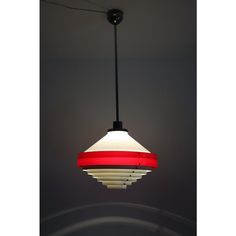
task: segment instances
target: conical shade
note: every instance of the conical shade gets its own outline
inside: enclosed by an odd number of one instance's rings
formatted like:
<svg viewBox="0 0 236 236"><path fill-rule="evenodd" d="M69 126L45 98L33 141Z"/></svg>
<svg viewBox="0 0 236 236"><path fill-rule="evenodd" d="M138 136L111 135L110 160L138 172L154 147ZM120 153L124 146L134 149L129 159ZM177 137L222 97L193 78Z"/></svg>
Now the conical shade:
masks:
<svg viewBox="0 0 236 236"><path fill-rule="evenodd" d="M142 152L151 153L145 148L129 135L127 131L111 131L106 134L106 135L93 145L84 152L101 151L127 151Z"/></svg>
<svg viewBox="0 0 236 236"><path fill-rule="evenodd" d="M130 185L140 179L149 172L150 172L152 168L157 168L157 155L151 153L134 139L125 131L109 131L105 136L85 151L78 155L78 166L83 168L87 173L100 182L108 188L113 189L126 189L128 185Z"/></svg>

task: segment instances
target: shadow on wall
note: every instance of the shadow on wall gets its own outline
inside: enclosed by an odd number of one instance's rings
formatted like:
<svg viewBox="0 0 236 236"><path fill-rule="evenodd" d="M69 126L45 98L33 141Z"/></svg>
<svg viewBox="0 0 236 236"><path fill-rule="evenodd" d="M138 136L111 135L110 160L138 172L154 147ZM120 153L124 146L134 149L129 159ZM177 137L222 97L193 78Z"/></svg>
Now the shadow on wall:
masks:
<svg viewBox="0 0 236 236"><path fill-rule="evenodd" d="M150 236L154 235L167 236L192 236L196 235L196 228L195 223L187 219L169 212L156 208L138 204L115 202L108 203L104 203L92 204L74 208L63 211L42 219L41 222L41 236L89 236L93 235L100 236L114 236L118 235L127 236L133 235L138 236Z"/></svg>

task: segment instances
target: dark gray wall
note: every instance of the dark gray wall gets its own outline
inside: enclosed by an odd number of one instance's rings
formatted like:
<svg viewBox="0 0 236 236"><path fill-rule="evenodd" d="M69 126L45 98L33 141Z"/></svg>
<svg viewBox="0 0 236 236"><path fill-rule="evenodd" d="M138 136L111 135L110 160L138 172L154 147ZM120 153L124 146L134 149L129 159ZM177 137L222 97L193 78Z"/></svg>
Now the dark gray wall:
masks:
<svg viewBox="0 0 236 236"><path fill-rule="evenodd" d="M119 29L119 61L121 118L132 136L152 152L159 154L159 168L125 191L109 191L76 167L76 154L83 151L103 136L112 125L114 118L114 74L112 28L107 22L103 15L76 12L54 6L41 3L41 216L44 217L62 210L91 203L112 201L137 203L160 208L194 220L196 211L196 87L195 36L195 1L191 0L143 1L99 1L93 1L109 7L119 7L125 11L125 18ZM70 1L61 2L71 5L99 9L85 1Z"/></svg>

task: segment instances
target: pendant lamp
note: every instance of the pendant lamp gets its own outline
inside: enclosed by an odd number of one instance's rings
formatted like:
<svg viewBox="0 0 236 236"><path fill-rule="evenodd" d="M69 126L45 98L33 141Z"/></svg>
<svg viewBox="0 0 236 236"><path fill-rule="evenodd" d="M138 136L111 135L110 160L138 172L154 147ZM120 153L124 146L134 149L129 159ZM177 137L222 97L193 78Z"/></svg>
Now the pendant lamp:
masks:
<svg viewBox="0 0 236 236"><path fill-rule="evenodd" d="M113 123L113 128L108 130L107 134L84 152L78 154L78 158L77 163L79 168L81 168L90 176L94 178L99 182L106 186L109 189L125 189L130 185L131 185L158 166L157 159L157 155L152 153L130 136L127 129L124 129L122 123L119 118L119 104L118 81L118 72L117 49L117 25L123 20L123 11L116 9L112 9L107 12L107 19L114 27L115 70L115 84L116 106L116 119Z"/></svg>

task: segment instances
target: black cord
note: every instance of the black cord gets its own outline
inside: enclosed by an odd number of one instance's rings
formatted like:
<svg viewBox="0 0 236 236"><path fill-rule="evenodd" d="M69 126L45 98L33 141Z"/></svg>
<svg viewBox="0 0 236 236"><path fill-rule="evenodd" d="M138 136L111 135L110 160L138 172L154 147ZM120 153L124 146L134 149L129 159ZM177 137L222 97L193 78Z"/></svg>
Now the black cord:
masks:
<svg viewBox="0 0 236 236"><path fill-rule="evenodd" d="M113 128L116 129L122 129L122 122L119 121L119 96L118 77L118 61L117 42L117 27L116 23L118 22L114 22L114 40L115 58L115 91L116 109L116 122L113 122ZM97 10L81 8L74 7L48 0L41 0L41 2L65 8L73 10L84 11L98 13L107 14L107 12L99 10ZM86 1L89 2L88 0ZM113 22L112 23L113 25Z"/></svg>
<svg viewBox="0 0 236 236"><path fill-rule="evenodd" d="M69 9L73 10L84 11L96 13L102 13L102 14L106 13L105 11L97 10L90 9L80 8L70 6L60 3L59 3L52 1L45 0L41 0L41 2L42 2L53 5Z"/></svg>
<svg viewBox="0 0 236 236"><path fill-rule="evenodd" d="M100 4L94 2L90 0L80 0L90 4L103 9L106 10L108 10L108 8Z"/></svg>
<svg viewBox="0 0 236 236"><path fill-rule="evenodd" d="M118 123L119 119L119 99L118 82L118 61L117 57L118 59L117 46L117 27L118 26L114 25L114 39L115 55L115 87L116 103L116 120Z"/></svg>

